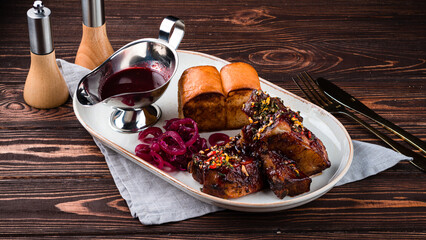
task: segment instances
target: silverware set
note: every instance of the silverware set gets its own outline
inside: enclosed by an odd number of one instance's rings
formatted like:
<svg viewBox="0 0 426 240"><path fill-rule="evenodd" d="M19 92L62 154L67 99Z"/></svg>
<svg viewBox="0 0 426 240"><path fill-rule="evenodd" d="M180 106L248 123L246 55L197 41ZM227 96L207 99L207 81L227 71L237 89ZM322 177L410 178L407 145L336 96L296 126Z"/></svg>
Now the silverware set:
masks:
<svg viewBox="0 0 426 240"><path fill-rule="evenodd" d="M426 158L422 155L398 143L376 129L353 113L349 108L375 121L381 125L386 129L400 137L426 154L426 143L400 128L382 117L353 97L326 79L320 78L314 80L309 73L304 72L292 78L295 83L302 91L307 98L313 103L321 107L332 114L341 114L354 120L370 131L396 151L413 158L413 160L409 162L426 173Z"/></svg>

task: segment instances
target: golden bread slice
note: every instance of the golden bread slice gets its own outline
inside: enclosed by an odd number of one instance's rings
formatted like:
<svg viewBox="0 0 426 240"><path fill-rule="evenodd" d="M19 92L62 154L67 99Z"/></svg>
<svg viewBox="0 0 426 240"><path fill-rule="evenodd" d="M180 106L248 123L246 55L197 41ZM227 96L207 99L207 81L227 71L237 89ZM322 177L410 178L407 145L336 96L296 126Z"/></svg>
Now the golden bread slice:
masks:
<svg viewBox="0 0 426 240"><path fill-rule="evenodd" d="M180 79L178 85L178 112L180 118L191 118L197 122L200 131L211 131L225 129L226 125L226 119L225 96L223 90L219 71L214 66L196 66L185 70Z"/></svg>
<svg viewBox="0 0 426 240"><path fill-rule="evenodd" d="M242 111L242 106L249 98L253 89L260 89L260 84L258 75L255 69L251 65L241 62L237 62L226 65L222 68L220 72L223 87L226 98L226 112L227 116L226 123L226 129L235 129L240 128L245 125L249 123L247 115Z"/></svg>

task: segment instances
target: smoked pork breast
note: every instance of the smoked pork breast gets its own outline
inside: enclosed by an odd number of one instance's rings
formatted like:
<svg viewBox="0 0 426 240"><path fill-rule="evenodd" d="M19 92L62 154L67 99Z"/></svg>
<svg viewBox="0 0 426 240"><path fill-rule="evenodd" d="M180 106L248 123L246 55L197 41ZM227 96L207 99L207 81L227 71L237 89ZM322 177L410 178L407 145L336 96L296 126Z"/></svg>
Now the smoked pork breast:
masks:
<svg viewBox="0 0 426 240"><path fill-rule="evenodd" d="M290 159L295 161L299 169L305 174L309 176L322 172L326 168L330 167L330 163L326 149L321 140L316 137L312 132L303 125L303 119L298 112L294 112L289 108L285 106L279 98L272 97L260 90L254 90L249 100L245 104L243 111L250 117L252 123L243 127L241 133L244 142L270 150L274 150L279 151Z"/></svg>

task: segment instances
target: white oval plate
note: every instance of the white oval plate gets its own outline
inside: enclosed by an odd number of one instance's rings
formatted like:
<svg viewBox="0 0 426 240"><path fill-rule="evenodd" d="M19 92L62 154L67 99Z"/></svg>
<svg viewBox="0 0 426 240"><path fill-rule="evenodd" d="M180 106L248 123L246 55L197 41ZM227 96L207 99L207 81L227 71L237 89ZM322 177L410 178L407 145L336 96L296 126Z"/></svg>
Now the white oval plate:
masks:
<svg viewBox="0 0 426 240"><path fill-rule="evenodd" d="M261 88L272 96L277 96L284 100L284 104L296 111L300 111L304 121L304 125L314 133L317 137L321 139L326 147L331 163L331 167L325 170L322 174L313 177L310 192L293 197L277 198L270 190L266 190L236 199L227 200L209 195L200 191L201 185L193 179L189 173L183 172L166 173L154 167L134 154L134 149L138 143L137 134L121 133L114 131L110 126L109 120L113 109L103 104L99 104L89 107L83 106L74 98L73 103L74 111L78 119L87 131L102 142L130 160L199 200L225 208L240 211L260 212L277 211L296 207L314 200L327 192L342 178L349 168L353 157L353 147L351 139L346 130L340 122L330 114L321 108L261 78ZM190 67L201 65L213 65L219 70L229 62L210 55L195 52L178 50L179 66L175 75L164 94L156 103L162 110L163 114L156 126L164 126L164 121L178 116L177 89L177 83L184 70ZM231 136L235 135L240 131L221 131ZM211 133L202 133L202 137L208 138Z"/></svg>

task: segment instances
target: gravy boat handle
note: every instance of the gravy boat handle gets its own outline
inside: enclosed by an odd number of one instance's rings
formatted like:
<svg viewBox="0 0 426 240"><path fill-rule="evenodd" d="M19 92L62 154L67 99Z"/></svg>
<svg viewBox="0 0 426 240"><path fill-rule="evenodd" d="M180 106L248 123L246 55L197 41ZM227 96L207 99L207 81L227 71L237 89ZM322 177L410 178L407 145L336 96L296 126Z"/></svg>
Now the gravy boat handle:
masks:
<svg viewBox="0 0 426 240"><path fill-rule="evenodd" d="M159 33L159 39L163 40L167 42L175 49L177 49L180 43L183 38L185 30L185 26L183 22L183 21L176 17L172 16L167 16L169 17L164 18L160 26Z"/></svg>

